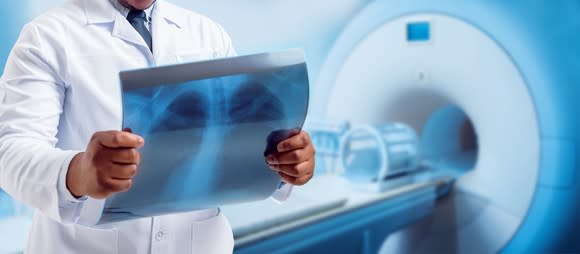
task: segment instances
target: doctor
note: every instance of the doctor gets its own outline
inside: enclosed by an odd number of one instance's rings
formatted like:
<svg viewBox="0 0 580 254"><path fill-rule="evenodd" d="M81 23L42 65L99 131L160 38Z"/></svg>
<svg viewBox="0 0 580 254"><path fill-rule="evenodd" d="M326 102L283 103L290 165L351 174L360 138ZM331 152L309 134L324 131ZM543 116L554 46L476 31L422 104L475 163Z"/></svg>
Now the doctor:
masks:
<svg viewBox="0 0 580 254"><path fill-rule="evenodd" d="M1 80L0 129L0 183L2 188L18 199L37 209L31 230L27 249L29 253L232 253L233 239L229 223L217 208L91 227L83 226L96 222L106 197L130 189L132 178L138 171L140 156L138 150L147 141L129 132L115 131L121 124L121 96L117 77L120 70L236 55L230 38L219 25L205 17L160 0L72 0L37 18L25 26L10 56ZM278 145L278 153L265 159L273 170L277 171L286 184L274 193L273 197L282 200L288 195L292 185L303 185L313 176L314 150L307 134L302 132Z"/></svg>

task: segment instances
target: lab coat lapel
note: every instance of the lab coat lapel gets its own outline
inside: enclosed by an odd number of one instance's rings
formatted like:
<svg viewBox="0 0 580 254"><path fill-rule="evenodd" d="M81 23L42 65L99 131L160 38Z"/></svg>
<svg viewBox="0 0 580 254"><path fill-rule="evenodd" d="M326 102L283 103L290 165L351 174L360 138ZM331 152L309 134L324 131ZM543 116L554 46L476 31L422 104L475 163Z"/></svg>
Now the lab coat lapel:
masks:
<svg viewBox="0 0 580 254"><path fill-rule="evenodd" d="M135 29L126 19L120 14L115 16L115 19L113 28L112 35L126 41L148 49L148 46L145 41L141 36Z"/></svg>
<svg viewBox="0 0 580 254"><path fill-rule="evenodd" d="M161 0L157 0L156 6L152 15L152 31L154 55L158 64L169 64L172 62L167 62L167 59L162 59L168 56L174 55L177 47L178 40L178 36L176 36L185 24L185 18L182 13L179 12L174 9L175 7L168 4ZM171 61L175 61L175 59L171 59Z"/></svg>
<svg viewBox="0 0 580 254"><path fill-rule="evenodd" d="M140 35L111 3L109 0L83 0L84 4L85 13L87 20L87 24L96 24L113 23L112 30L112 35L126 41L148 49L148 47L144 40Z"/></svg>

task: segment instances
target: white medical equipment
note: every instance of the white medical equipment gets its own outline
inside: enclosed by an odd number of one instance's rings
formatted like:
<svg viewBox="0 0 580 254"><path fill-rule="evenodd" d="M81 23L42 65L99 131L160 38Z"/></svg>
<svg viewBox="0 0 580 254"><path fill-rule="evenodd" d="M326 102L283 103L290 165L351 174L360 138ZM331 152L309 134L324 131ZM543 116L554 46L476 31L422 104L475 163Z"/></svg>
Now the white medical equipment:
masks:
<svg viewBox="0 0 580 254"><path fill-rule="evenodd" d="M400 176L415 170L419 167L419 144L418 139L414 131L409 127L403 124L396 123L394 124L384 124L372 126L365 125L356 127L347 132L341 143L339 160L340 166L344 171L344 176L350 181L362 183L379 183L395 177Z"/></svg>

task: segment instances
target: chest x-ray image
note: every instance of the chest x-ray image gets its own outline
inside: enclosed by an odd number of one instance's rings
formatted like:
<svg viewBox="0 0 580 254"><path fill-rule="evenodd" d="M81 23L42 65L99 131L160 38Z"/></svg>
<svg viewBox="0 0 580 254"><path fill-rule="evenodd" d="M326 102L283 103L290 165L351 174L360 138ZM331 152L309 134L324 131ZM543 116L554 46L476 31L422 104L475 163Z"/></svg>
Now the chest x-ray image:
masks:
<svg viewBox="0 0 580 254"><path fill-rule="evenodd" d="M275 151L277 143L291 136L302 128L308 108L308 74L302 51L292 50L286 52L263 54L140 70L121 73L123 92L123 127L128 128L145 139L145 145L141 150L141 162L138 173L129 192L117 194L107 200L100 223L104 223L213 207L228 204L261 200L270 196L279 184L280 178L266 165L264 156Z"/></svg>

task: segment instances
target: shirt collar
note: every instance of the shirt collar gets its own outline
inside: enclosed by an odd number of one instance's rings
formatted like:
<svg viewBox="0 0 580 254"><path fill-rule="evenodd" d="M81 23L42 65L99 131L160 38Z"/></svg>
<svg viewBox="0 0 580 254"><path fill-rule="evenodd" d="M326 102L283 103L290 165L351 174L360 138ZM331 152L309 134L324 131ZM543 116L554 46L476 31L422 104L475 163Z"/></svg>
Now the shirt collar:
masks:
<svg viewBox="0 0 580 254"><path fill-rule="evenodd" d="M128 9L125 14L124 10L116 7L116 3L125 9L127 9L118 3L118 0L80 0L84 2L84 7L87 20L87 24L106 23L115 21L115 16L120 15L124 15L125 18L128 13ZM162 0L156 0L154 4L148 10L150 11L146 14L150 17L155 13L159 14L164 19L175 24L180 27L186 23L186 18L183 13L179 8Z"/></svg>
<svg viewBox="0 0 580 254"><path fill-rule="evenodd" d="M130 11L130 9L124 6L117 0L109 0L118 11L125 17L127 17ZM146 15L147 19L151 19L151 15L154 9L157 4L157 1L154 1L152 5L148 8L144 10Z"/></svg>

